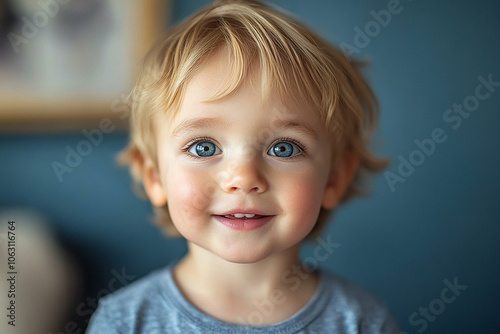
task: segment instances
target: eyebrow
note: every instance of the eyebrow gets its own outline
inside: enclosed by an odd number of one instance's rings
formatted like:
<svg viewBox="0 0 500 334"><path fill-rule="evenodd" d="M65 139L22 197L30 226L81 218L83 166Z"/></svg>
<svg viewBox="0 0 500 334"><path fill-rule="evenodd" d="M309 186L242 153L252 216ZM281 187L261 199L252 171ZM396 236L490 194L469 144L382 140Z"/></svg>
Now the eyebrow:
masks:
<svg viewBox="0 0 500 334"><path fill-rule="evenodd" d="M219 128L228 124L220 118L213 118L205 117L203 118L197 118L187 119L181 122L173 131L173 136L178 136L184 132L191 132L200 129L208 128L212 127ZM273 120L271 129L291 129L296 131L314 140L318 139L317 135L310 125L302 121L296 120L282 119L278 119L274 121Z"/></svg>
<svg viewBox="0 0 500 334"><path fill-rule="evenodd" d="M314 140L317 140L318 138L317 134L310 125L302 121L297 120L279 119L273 122L274 127L294 130Z"/></svg>
<svg viewBox="0 0 500 334"><path fill-rule="evenodd" d="M227 123L218 118L210 118L206 117L204 118L197 118L187 119L181 122L173 131L173 136L179 136L183 132L190 132L199 129L207 128L212 127L221 127Z"/></svg>

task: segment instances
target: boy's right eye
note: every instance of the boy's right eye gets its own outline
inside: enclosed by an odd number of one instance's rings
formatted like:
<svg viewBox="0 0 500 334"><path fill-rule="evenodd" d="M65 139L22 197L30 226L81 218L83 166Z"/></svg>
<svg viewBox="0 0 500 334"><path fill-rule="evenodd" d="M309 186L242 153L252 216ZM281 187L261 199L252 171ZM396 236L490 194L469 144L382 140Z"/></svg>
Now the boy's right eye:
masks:
<svg viewBox="0 0 500 334"><path fill-rule="evenodd" d="M197 142L192 144L189 149L188 152L198 157L208 157L221 154L222 152L214 143L207 141L199 141Z"/></svg>

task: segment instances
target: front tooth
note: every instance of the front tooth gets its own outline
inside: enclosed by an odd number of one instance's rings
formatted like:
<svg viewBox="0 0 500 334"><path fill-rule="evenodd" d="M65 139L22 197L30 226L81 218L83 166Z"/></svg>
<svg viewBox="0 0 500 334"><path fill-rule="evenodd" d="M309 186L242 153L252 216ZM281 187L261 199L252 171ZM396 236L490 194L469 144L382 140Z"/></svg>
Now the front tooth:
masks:
<svg viewBox="0 0 500 334"><path fill-rule="evenodd" d="M234 214L233 214L235 218L242 218L246 215L244 214L242 214L236 213Z"/></svg>
<svg viewBox="0 0 500 334"><path fill-rule="evenodd" d="M255 216L255 214L245 214L246 219L247 218L251 218Z"/></svg>

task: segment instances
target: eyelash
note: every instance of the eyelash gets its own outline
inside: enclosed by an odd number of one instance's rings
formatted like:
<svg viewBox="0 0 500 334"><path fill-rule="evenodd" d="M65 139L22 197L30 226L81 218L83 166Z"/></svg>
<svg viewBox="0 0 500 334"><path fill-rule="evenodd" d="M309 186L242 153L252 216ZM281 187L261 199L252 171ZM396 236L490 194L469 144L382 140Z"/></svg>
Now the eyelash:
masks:
<svg viewBox="0 0 500 334"><path fill-rule="evenodd" d="M271 147L280 142L286 142L296 145L300 152L301 153L291 157L275 157L288 160L293 160L300 157L307 152L307 150L304 145L297 141L293 139L286 137L280 137L274 141ZM207 141L216 144L216 141L211 138L207 137L199 137L190 141L182 148L182 152L188 152L192 146L201 142ZM188 156L194 159L204 159L207 157L202 157L194 155L189 153ZM269 151L270 147L266 152Z"/></svg>

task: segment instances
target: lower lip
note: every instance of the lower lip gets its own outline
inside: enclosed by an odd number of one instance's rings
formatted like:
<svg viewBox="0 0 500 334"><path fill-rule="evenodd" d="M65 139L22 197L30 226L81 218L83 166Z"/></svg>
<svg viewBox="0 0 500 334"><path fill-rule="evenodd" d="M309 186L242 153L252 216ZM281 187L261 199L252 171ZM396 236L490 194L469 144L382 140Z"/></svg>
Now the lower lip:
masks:
<svg viewBox="0 0 500 334"><path fill-rule="evenodd" d="M224 225L232 229L237 230L251 230L256 229L266 224L274 218L274 216L267 216L262 218L256 219L230 219L223 216L214 216L214 218Z"/></svg>

